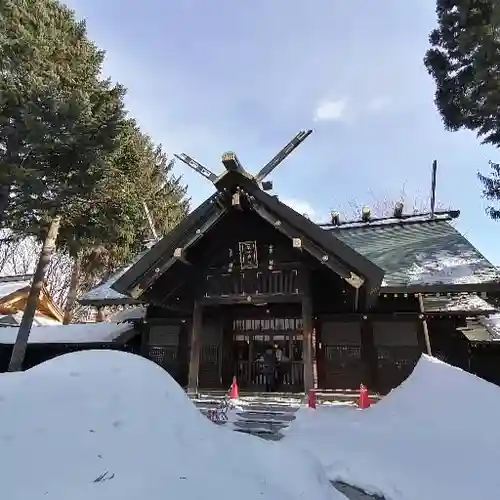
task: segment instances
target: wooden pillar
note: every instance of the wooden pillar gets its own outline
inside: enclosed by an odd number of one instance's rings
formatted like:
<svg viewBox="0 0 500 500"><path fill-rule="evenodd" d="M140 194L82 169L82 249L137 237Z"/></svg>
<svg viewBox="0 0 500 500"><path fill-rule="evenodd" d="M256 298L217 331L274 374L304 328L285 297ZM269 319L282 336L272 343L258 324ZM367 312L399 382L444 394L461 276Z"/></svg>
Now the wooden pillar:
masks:
<svg viewBox="0 0 500 500"><path fill-rule="evenodd" d="M313 314L312 299L310 295L306 293L302 299L302 311L303 333L303 358L304 380L304 390L307 392L314 388L314 370L313 365L314 359L313 336Z"/></svg>
<svg viewBox="0 0 500 500"><path fill-rule="evenodd" d="M418 294L418 298L419 308L420 312L419 319L421 319L422 330L425 342L426 351L429 356L432 356L432 353L428 328L427 322L425 318L425 314L422 294Z"/></svg>
<svg viewBox="0 0 500 500"><path fill-rule="evenodd" d="M198 384L199 370L201 346L201 340L203 321L203 309L201 303L197 300L194 301L193 314L191 328L191 337L188 382L188 393L198 393Z"/></svg>
<svg viewBox="0 0 500 500"><path fill-rule="evenodd" d="M141 338L141 343L140 350L141 356L146 357L144 358L149 358L149 348L150 330L151 326L148 322L144 322L140 324Z"/></svg>
<svg viewBox="0 0 500 500"><path fill-rule="evenodd" d="M373 324L372 320L368 315L363 315L361 321L361 352L363 376L362 383L368 388L372 390L378 390L378 365L377 352L374 339Z"/></svg>

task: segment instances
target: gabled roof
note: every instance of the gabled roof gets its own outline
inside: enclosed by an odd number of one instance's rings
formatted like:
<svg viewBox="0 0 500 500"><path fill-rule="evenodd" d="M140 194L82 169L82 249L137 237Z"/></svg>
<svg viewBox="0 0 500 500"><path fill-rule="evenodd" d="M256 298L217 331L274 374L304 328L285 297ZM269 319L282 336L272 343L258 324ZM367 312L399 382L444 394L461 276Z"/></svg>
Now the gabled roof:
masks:
<svg viewBox="0 0 500 500"><path fill-rule="evenodd" d="M494 266L462 235L449 223L458 216L458 212L441 212L432 217L428 214L406 216L402 219L392 217L365 222L357 221L345 223L340 226L323 225L325 231L335 236L382 268L386 272L380 291L384 293L399 292L434 292L485 291L493 289L500 289L500 269ZM92 295L106 304L119 297L127 304L134 300L117 292L111 286L133 265L131 264L106 281L104 287L98 287L81 299L85 300ZM165 250L165 241L161 240L155 248L158 259ZM263 193L276 202L277 210L292 210L275 198ZM207 202L198 209L198 214L206 218L208 212ZM443 304L441 310L457 309L459 304L447 305ZM451 301L441 296L440 301ZM138 262L143 253L133 262ZM436 309L434 303L430 309Z"/></svg>
<svg viewBox="0 0 500 500"><path fill-rule="evenodd" d="M78 300L80 304L85 306L89 305L93 306L110 305L123 305L136 304L137 301L128 296L115 291L111 286L138 261L144 255L144 251L136 257L131 263L121 267L114 273L103 280L94 288L83 294Z"/></svg>
<svg viewBox="0 0 500 500"><path fill-rule="evenodd" d="M30 291L32 275L18 275L10 276L0 277L0 314L5 314L16 313L24 310L26 306L26 302ZM54 319L58 322L62 323L64 314L60 307L54 301L51 295L44 284L41 291L41 295L37 311L40 315L44 315Z"/></svg>
<svg viewBox="0 0 500 500"><path fill-rule="evenodd" d="M85 306L89 305L94 306L117 305L128 305L137 304L138 302L130 297L114 290L111 286L136 263L143 257L156 242L155 240L148 240L145 244L146 249L135 256L131 261L131 262L121 267L109 276L106 276L97 286L86 292L77 300L80 304Z"/></svg>
<svg viewBox="0 0 500 500"><path fill-rule="evenodd" d="M403 220L393 218L375 223L356 223L325 229L385 270L385 275L382 287L382 292L473 291L500 290L500 273L471 243L449 223L453 216L446 214L442 214L432 217L430 215L410 217Z"/></svg>
<svg viewBox="0 0 500 500"><path fill-rule="evenodd" d="M219 220L224 214L224 209L217 204L217 198L214 194L176 225L173 229L146 252L142 255L112 283L111 288L116 292L138 299L146 287L151 285L160 275L174 263L173 253L176 248L183 245L199 229L197 236L202 237L202 229L209 228Z"/></svg>
<svg viewBox="0 0 500 500"><path fill-rule="evenodd" d="M257 184L247 177L236 171L226 173L221 183L217 184L218 192L203 203L179 224L172 232L167 235L111 286L115 291L138 298L163 274L179 260L173 255L176 249L189 247L211 230L229 211L235 210L231 205L232 195L237 191L245 202L245 209L254 212L289 238L300 238L303 249L355 287L363 290L367 297L376 297L384 274L382 269L335 236L330 235L308 219L281 202L277 198L262 191Z"/></svg>

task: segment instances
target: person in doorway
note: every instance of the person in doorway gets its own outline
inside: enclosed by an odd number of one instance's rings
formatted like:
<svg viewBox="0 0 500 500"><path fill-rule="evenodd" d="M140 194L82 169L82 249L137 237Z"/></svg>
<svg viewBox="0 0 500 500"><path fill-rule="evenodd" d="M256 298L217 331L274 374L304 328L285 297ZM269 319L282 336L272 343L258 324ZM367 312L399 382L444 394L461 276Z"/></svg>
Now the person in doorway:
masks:
<svg viewBox="0 0 500 500"><path fill-rule="evenodd" d="M277 363L280 363L282 359L283 355L283 352L279 345L275 344L274 349L275 354Z"/></svg>
<svg viewBox="0 0 500 500"><path fill-rule="evenodd" d="M263 371L265 379L265 388L266 392L272 392L275 386L276 372L276 356L274 351L271 346L266 349L263 358Z"/></svg>
<svg viewBox="0 0 500 500"><path fill-rule="evenodd" d="M290 384L289 375L291 368L290 359L283 353L280 360L277 364L277 383L281 386Z"/></svg>

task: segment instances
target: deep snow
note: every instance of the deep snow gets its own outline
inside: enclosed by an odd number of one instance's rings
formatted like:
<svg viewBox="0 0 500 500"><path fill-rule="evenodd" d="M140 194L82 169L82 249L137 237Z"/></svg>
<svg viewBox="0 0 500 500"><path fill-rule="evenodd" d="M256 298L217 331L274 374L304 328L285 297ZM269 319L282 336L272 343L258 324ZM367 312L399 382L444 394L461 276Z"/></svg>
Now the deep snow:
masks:
<svg viewBox="0 0 500 500"><path fill-rule="evenodd" d="M347 407L319 407L315 410L301 409L287 431L283 441L293 446L309 451L321 461L331 480L341 480L370 492L384 495L387 500L491 500L500 498L500 476L497 471L500 460L500 434L496 428L500 419L500 388L461 370L424 355L409 378L378 403L365 411Z"/></svg>
<svg viewBox="0 0 500 500"><path fill-rule="evenodd" d="M163 369L143 358L118 351L85 351L62 356L22 373L0 374L0 481L2 497L11 500L98 500L102 499L139 500L198 500L202 498L222 500L300 500L337 500L346 498L332 487L318 462L306 453L282 443L269 442L217 426L201 415L183 391Z"/></svg>

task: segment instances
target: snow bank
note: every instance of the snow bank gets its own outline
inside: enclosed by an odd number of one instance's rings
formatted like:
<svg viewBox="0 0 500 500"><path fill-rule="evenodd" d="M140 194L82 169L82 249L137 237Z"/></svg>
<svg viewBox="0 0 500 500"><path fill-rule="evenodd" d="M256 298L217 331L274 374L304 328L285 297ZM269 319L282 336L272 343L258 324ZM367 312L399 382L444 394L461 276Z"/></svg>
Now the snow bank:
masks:
<svg viewBox="0 0 500 500"><path fill-rule="evenodd" d="M498 473L498 464L500 460L500 433L495 429L500 419L500 388L456 368L424 355L412 374L403 384L374 406L367 410L337 407L320 407L316 410L300 410L284 440L289 444L308 450L321 461L331 480L341 480L360 487L369 492L383 494L387 500L444 500L498 499L500 494L500 477Z"/></svg>
<svg viewBox="0 0 500 500"><path fill-rule="evenodd" d="M88 351L64 355L23 373L0 374L0 480L3 497L10 500L143 500L198 500L202 498L228 500L237 497L242 500L295 500L309 498L316 500L337 500L344 497L331 486L319 463L303 452L290 449L285 444L268 442L219 427L201 415L182 390L165 371L150 361L130 354L113 351Z"/></svg>

